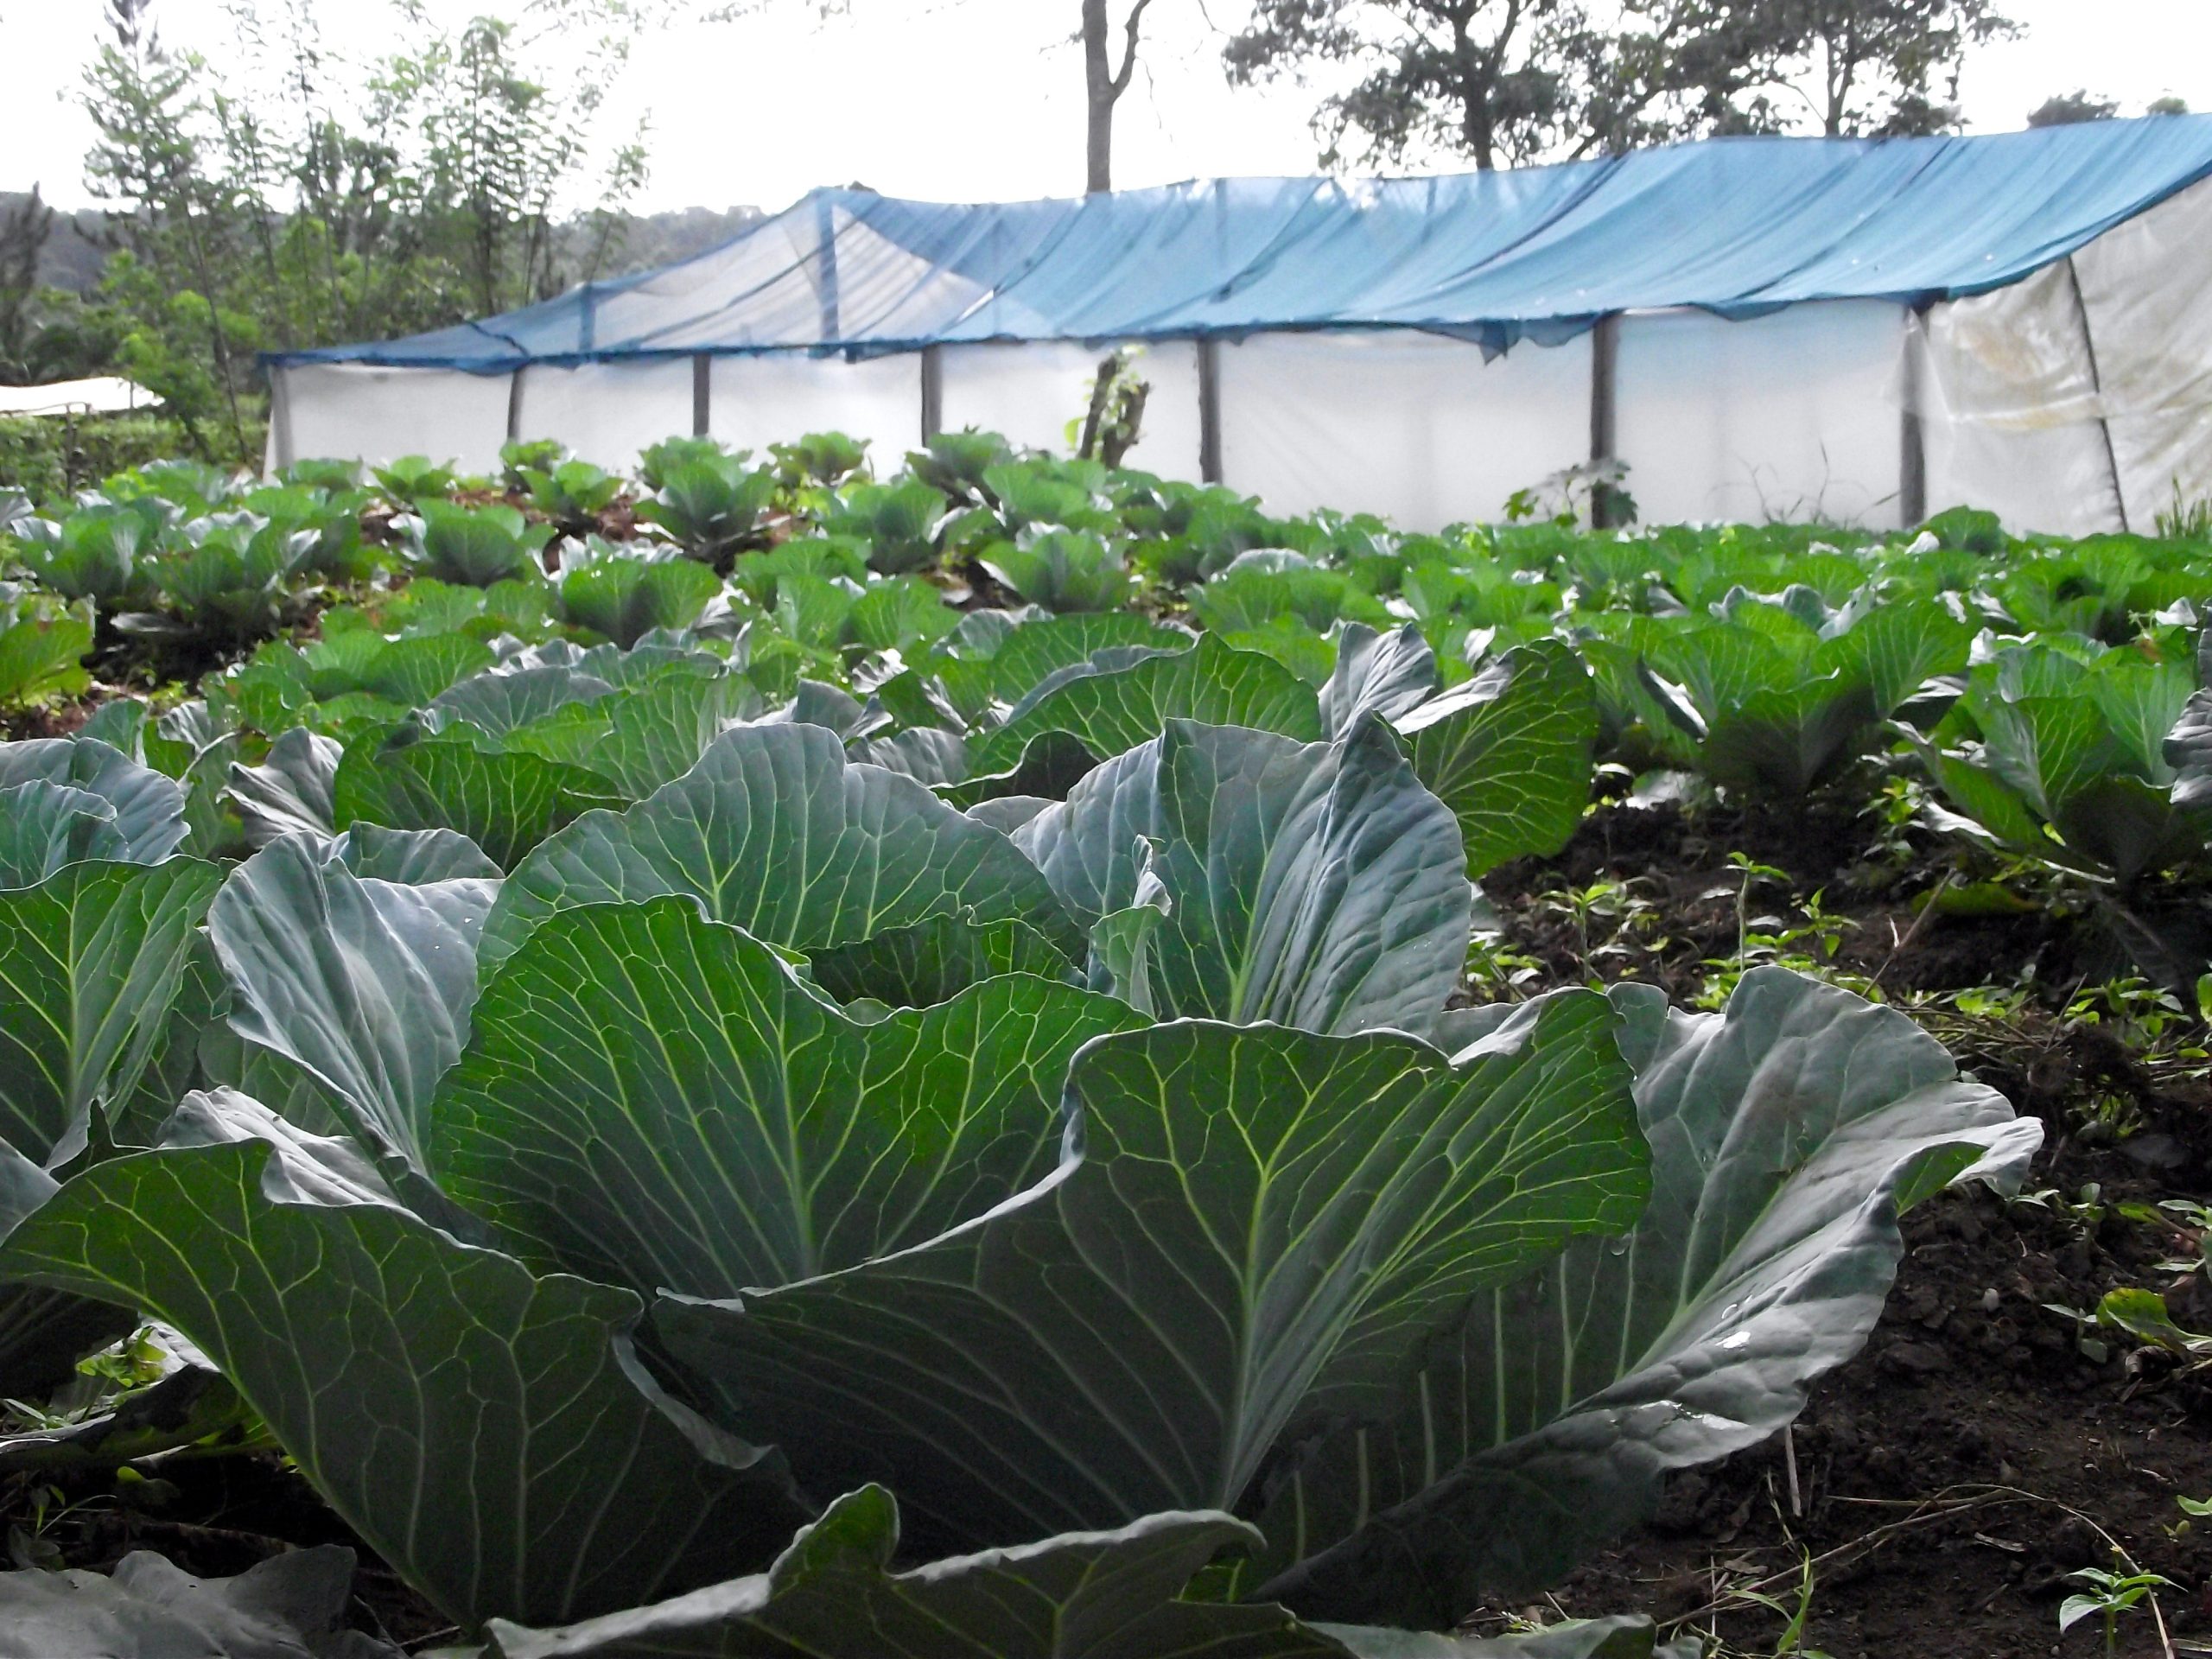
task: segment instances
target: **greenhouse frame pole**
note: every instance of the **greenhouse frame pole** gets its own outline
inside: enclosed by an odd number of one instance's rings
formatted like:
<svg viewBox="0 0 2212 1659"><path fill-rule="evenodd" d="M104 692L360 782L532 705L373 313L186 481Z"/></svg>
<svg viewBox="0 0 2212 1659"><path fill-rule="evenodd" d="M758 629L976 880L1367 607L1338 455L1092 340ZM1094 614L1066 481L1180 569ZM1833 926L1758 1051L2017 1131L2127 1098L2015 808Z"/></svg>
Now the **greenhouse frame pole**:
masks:
<svg viewBox="0 0 2212 1659"><path fill-rule="evenodd" d="M1902 368L1902 409L1900 426L1900 528L1911 529L1923 523L1928 515L1927 466L1924 425L1920 408L1923 400L1923 313L1909 305L1904 311L1904 355Z"/></svg>
<svg viewBox="0 0 2212 1659"><path fill-rule="evenodd" d="M290 467L296 459L288 368L276 368L270 373L270 426L272 458L276 470L280 472Z"/></svg>
<svg viewBox="0 0 2212 1659"><path fill-rule="evenodd" d="M692 357L692 435L702 438L709 435L711 419L711 357L704 353Z"/></svg>
<svg viewBox="0 0 2212 1659"><path fill-rule="evenodd" d="M521 419L524 368L518 367L511 375L505 423L505 442L512 443L521 441Z"/></svg>
<svg viewBox="0 0 2212 1659"><path fill-rule="evenodd" d="M2098 426L2101 435L2122 534L2133 533L2108 416L2103 410L2101 377L2086 301L2074 257L2070 253L2065 261L2088 365L2093 391L2099 405Z"/></svg>
<svg viewBox="0 0 2212 1659"><path fill-rule="evenodd" d="M1201 482L1211 486L1224 483L1223 450L1219 372L1219 341L1210 335L1197 340L1200 435L1199 467Z"/></svg>
<svg viewBox="0 0 2212 1659"><path fill-rule="evenodd" d="M1621 319L1617 313L1599 317L1592 330L1592 377L1589 460L1593 467L1618 460L1618 366ZM1611 529L1610 490L1593 487L1591 502L1592 528Z"/></svg>
<svg viewBox="0 0 2212 1659"><path fill-rule="evenodd" d="M925 448L943 432L943 347L932 344L921 351L919 369L921 442Z"/></svg>

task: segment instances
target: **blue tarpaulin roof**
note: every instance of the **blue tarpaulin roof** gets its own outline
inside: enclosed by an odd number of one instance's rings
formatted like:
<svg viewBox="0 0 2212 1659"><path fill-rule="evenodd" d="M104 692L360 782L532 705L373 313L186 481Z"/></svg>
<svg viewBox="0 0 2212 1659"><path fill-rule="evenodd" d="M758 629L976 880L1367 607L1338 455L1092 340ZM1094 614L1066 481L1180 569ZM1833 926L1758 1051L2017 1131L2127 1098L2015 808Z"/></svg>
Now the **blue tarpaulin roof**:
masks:
<svg viewBox="0 0 2212 1659"><path fill-rule="evenodd" d="M270 360L507 370L527 365L794 350L862 356L970 342L1178 339L1290 330L1405 327L1461 335L1499 349L1520 338L1564 339L1609 313L1688 305L1740 317L1805 301L1870 297L1920 305L2011 284L2212 173L2212 115L2088 123L1999 136L1877 140L1744 137L1688 143L1589 162L1426 178L1361 182L1323 178L1205 181L1071 200L976 205L930 204L849 189L820 189L714 251L657 271L586 285L535 307L397 341L272 354Z"/></svg>

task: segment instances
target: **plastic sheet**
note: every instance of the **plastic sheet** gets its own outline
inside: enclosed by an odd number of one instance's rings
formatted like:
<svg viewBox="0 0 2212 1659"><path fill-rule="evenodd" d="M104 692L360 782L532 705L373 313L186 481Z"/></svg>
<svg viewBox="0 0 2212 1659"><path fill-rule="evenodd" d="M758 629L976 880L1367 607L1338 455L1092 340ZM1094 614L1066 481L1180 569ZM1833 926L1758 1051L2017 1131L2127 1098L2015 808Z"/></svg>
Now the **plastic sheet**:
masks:
<svg viewBox="0 0 2212 1659"><path fill-rule="evenodd" d="M1688 305L1738 317L1803 301L1870 297L1916 304L1990 290L2026 276L2212 173L2212 118L2179 116L2085 124L1988 137L1885 140L1744 137L1644 149L1601 160L1489 173L1387 181L1232 179L1054 201L958 205L902 200L852 189L817 191L718 250L667 270L583 287L542 305L412 339L294 353L280 360L377 362L500 369L518 362L833 347L852 356L990 340L1100 340L1399 327L1456 334L1500 347L1526 335L1553 340L1601 315Z"/></svg>
<svg viewBox="0 0 2212 1659"><path fill-rule="evenodd" d="M582 365L573 369L543 365L523 371L515 429L522 439L553 437L565 443L575 454L613 470L632 470L643 448L674 435L690 434L693 428L693 368L690 359Z"/></svg>
<svg viewBox="0 0 2212 1659"><path fill-rule="evenodd" d="M1109 347L1059 343L948 347L942 350L942 425L951 432L970 427L998 432L1018 444L1059 451L1068 450L1067 428L1087 410L1089 388ZM1150 388L1138 442L1128 453L1125 464L1175 477L1195 478L1201 464L1198 351L1191 342L1166 342L1135 350L1133 370Z"/></svg>
<svg viewBox="0 0 2212 1659"><path fill-rule="evenodd" d="M421 454L477 472L495 470L505 437L511 379L451 371L395 369L348 365L303 365L286 370L283 401L291 458L340 457L380 464L406 454Z"/></svg>
<svg viewBox="0 0 2212 1659"><path fill-rule="evenodd" d="M1525 344L1491 360L1473 344L1417 334L1267 334L1219 348L1224 483L1258 496L1276 512L1300 513L1323 506L1386 513L1404 528L1433 531L1452 522L1497 518L1510 494L1588 456L1592 359L1587 335L1554 348Z"/></svg>
<svg viewBox="0 0 2212 1659"><path fill-rule="evenodd" d="M1808 519L1887 530L1898 523L1901 454L1900 414L1891 392L1904 336L1903 308L1877 301L1808 303L1755 320L1732 321L1694 311L1632 315L1621 322L1617 376L1616 454L1630 466L1626 484L1645 523Z"/></svg>
<svg viewBox="0 0 2212 1659"><path fill-rule="evenodd" d="M798 355L716 358L710 371L710 435L726 444L765 455L769 445L815 432L835 431L869 442L873 464L880 474L897 469L905 453L916 446L921 436L920 359L917 354L854 363Z"/></svg>
<svg viewBox="0 0 2212 1659"><path fill-rule="evenodd" d="M2212 498L2212 308L2205 304L2205 253L2212 248L2212 181L2191 187L2017 286L1931 308L1916 397L1929 435L1931 507L1964 501L1994 507L2013 528L2068 534L2150 528L2157 512L2175 501Z"/></svg>

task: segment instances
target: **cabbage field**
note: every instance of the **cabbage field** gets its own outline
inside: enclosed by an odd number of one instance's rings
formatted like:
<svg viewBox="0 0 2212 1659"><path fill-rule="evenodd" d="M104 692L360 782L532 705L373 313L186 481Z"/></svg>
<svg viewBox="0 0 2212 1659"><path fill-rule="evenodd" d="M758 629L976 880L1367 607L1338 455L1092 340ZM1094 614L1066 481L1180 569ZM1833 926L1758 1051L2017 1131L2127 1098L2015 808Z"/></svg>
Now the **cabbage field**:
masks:
<svg viewBox="0 0 2212 1659"><path fill-rule="evenodd" d="M1922 1608L1993 1620L1972 1653L2044 1651L2198 1632L2212 1398L2211 1088L2212 653L2200 657L2212 547L2177 537L2019 541L1964 509L1899 535L1779 525L1590 531L1564 516L1414 536L1357 515L1281 520L1234 492L1022 452L970 431L882 466L835 434L749 455L671 439L626 479L543 443L510 446L500 477L303 461L264 484L180 461L53 502L0 494L0 1655L814 1656L816 1659L1608 1659L1891 1650L1820 1581L1986 1555L1994 1588ZM2017 1410L1938 1471L1897 1436L2031 1386ZM2027 1482L2085 1440L2126 1466L2055 1495Z"/></svg>

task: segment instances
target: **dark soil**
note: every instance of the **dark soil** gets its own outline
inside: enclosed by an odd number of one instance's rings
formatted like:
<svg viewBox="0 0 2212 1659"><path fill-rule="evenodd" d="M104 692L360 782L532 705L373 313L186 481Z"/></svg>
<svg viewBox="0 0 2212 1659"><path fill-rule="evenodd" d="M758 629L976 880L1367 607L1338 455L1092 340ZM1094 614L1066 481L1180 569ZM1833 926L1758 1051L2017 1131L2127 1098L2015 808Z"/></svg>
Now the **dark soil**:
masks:
<svg viewBox="0 0 2212 1659"><path fill-rule="evenodd" d="M151 1489L118 1487L105 1472L0 1478L0 1523L22 1529L34 1481L51 1486L72 1508L43 1533L43 1540L59 1548L66 1566L105 1571L133 1550L155 1550L196 1577L232 1577L289 1548L336 1542L353 1548L359 1559L348 1624L408 1648L457 1636L450 1623L407 1586L318 1497L304 1479L272 1453L160 1460L143 1466L162 1484Z"/></svg>
<svg viewBox="0 0 2212 1659"><path fill-rule="evenodd" d="M2063 1018L2069 992L2129 969L2092 911L2032 894L2017 914L1920 918L1915 896L1980 875L1927 840L1870 860L1876 829L1864 817L1818 803L1794 814L1608 808L1592 817L1559 857L1514 865L1484 880L1511 945L1542 964L1544 982L1630 976L1662 982L1678 1001L1694 994L1704 960L1735 951L1743 877L1730 852L1789 872L1789 884L1754 887L1750 911L1792 917L1811 893L1852 923L1833 962L1895 996L2020 983L2040 994L2012 1020L1937 1025L1964 1067L2045 1122L2047 1140L2027 1186L2044 1200L2009 1203L1981 1189L1939 1198L1906 1218L1908 1252L1881 1324L1864 1353L1821 1382L1792 1433L1718 1465L1677 1475L1653 1522L1578 1573L1538 1615L1645 1612L1748 1654L1776 1654L1787 1620L1739 1593L1748 1587L1796 1607L1811 1560L1809 1617L1796 1649L1850 1659L2003 1659L2101 1649L2094 1616L2061 1643L2056 1616L2075 1569L2113 1567L2115 1545L2134 1567L2175 1580L2156 1600L2174 1652L2212 1651L2212 1522L2189 1529L2175 1497L2212 1498L2212 1368L2102 1331L2103 1354L2082 1351L2083 1327L2051 1307L2088 1310L2119 1286L2160 1289L2184 1328L2212 1330L2212 1283L2158 1270L2159 1261L2194 1253L2192 1236L2118 1212L2175 1197L2212 1198L2212 1090L2195 1067L2149 1057L2105 1027ZM1626 879L1656 912L1642 930L1602 918L1580 927L1556 893ZM2120 1653L2167 1653L2152 1612L2139 1607L2120 1624ZM1586 957L1585 945L1618 936L1626 948ZM2094 1206L2069 1208L2088 1188Z"/></svg>
<svg viewBox="0 0 2212 1659"><path fill-rule="evenodd" d="M1796 919L1808 896L1844 923L1840 948L1825 966L1875 979L1888 995L2037 982L2056 995L2138 970L2087 893L2003 892L1974 855L1916 826L1883 842L1878 823L1848 802L1832 795L1778 809L1605 806L1590 817L1556 857L1519 861L1485 875L1481 886L1500 913L1508 941L1541 963L1546 984L1630 976L1661 984L1678 1001L1695 992L1709 960L1731 956L1738 945L1739 902L1755 932L1767 921ZM1548 898L1602 880L1625 882L1662 925L1663 947L1586 957L1574 920ZM1985 915L1954 913L1948 906L1923 920L1922 904L1932 891L1968 886L2003 908ZM1785 874L1786 881L1746 874L1730 862L1732 853Z"/></svg>
<svg viewBox="0 0 2212 1659"><path fill-rule="evenodd" d="M1557 1599L1575 1615L1638 1611L1716 1633L1738 1652L1771 1653L1785 1621L1730 1592L1751 1583L1795 1607L1805 1557L1815 1562L1805 1645L1847 1659L2012 1659L2099 1648L2094 1619L2060 1644L2056 1616L2074 1569L2113 1567L2115 1543L2135 1565L2176 1581L2158 1596L2159 1612L2177 1644L2212 1643L2212 1530L2184 1531L2176 1497L2212 1497L2212 1371L2120 1338L2101 1361L2080 1351L2075 1325L2045 1305L2089 1308L2113 1286L2171 1282L2152 1266L2173 1243L2155 1228L2111 1217L2088 1229L2061 1210L1973 1192L1934 1200L1907 1220L1908 1253L1882 1323L1864 1354L1821 1383L1790 1437L1672 1480L1657 1518L1575 1576ZM2037 1169L2037 1180L2071 1190L2101 1179L2106 1203L2164 1194L2122 1155L2062 1142ZM2120 1653L2160 1653L2155 1622L2140 1609L2121 1624ZM2183 1323L2212 1324L2200 1291L2171 1301ZM2177 1177L2202 1192L2212 1173L2195 1159ZM2202 1098L2171 1103L2171 1112L2203 1120Z"/></svg>

